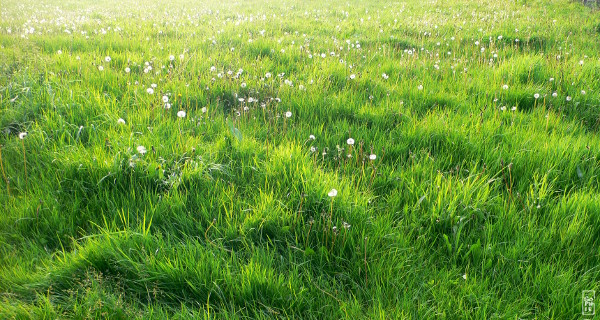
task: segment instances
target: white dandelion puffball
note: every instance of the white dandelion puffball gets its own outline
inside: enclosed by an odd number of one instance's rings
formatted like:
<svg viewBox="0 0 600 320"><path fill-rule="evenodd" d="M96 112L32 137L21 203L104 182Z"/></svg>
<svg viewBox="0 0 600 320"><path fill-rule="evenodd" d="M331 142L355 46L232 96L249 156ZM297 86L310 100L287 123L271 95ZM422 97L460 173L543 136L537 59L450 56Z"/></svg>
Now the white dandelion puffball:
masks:
<svg viewBox="0 0 600 320"><path fill-rule="evenodd" d="M377 156L375 154L371 154L369 157L370 160L376 160Z"/></svg>
<svg viewBox="0 0 600 320"><path fill-rule="evenodd" d="M137 147L138 154L139 153L143 155L146 153L147 153L147 151L145 147L140 145L140 146Z"/></svg>
<svg viewBox="0 0 600 320"><path fill-rule="evenodd" d="M125 124L126 123L124 119L120 118L117 120L118 125L119 124Z"/></svg>
<svg viewBox="0 0 600 320"><path fill-rule="evenodd" d="M99 67L98 65L98 70L101 71L105 70L104 69L102 65L100 65Z"/></svg>
<svg viewBox="0 0 600 320"><path fill-rule="evenodd" d="M125 73L130 73L131 69L128 67L125 68Z"/></svg>
<svg viewBox="0 0 600 320"><path fill-rule="evenodd" d="M510 87L506 84L504 84L502 87L503 90L506 90Z"/></svg>
<svg viewBox="0 0 600 320"><path fill-rule="evenodd" d="M184 118L186 116L186 112L182 110L181 110L177 112L177 116L180 118Z"/></svg>
<svg viewBox="0 0 600 320"><path fill-rule="evenodd" d="M350 145L354 145L355 141L353 138L349 138L348 140L347 138L347 144Z"/></svg>
<svg viewBox="0 0 600 320"><path fill-rule="evenodd" d="M315 140L316 139L314 135L310 134L312 135L309 135L309 140Z"/></svg>
<svg viewBox="0 0 600 320"><path fill-rule="evenodd" d="M585 90L581 90L581 94L584 95L586 94L586 91Z"/></svg>
<svg viewBox="0 0 600 320"><path fill-rule="evenodd" d="M27 132L23 132L19 133L18 138L19 136L19 139L23 140L28 134Z"/></svg>
<svg viewBox="0 0 600 320"><path fill-rule="evenodd" d="M535 99L537 99L541 96L540 95L539 93L535 93L534 96Z"/></svg>
<svg viewBox="0 0 600 320"><path fill-rule="evenodd" d="M355 74L351 74L350 77L351 80L355 79L356 75Z"/></svg>
<svg viewBox="0 0 600 320"><path fill-rule="evenodd" d="M571 96L567 96L566 99L566 101L571 101L572 99L572 97Z"/></svg>
<svg viewBox="0 0 600 320"><path fill-rule="evenodd" d="M157 86L157 84L153 83L151 85L152 88L156 88Z"/></svg>
<svg viewBox="0 0 600 320"><path fill-rule="evenodd" d="M169 58L170 61L174 61L175 60L175 56L174 55L170 55Z"/></svg>
<svg viewBox="0 0 600 320"><path fill-rule="evenodd" d="M286 119L287 118L290 118L292 116L292 112L291 111L287 111L285 114Z"/></svg>
<svg viewBox="0 0 600 320"><path fill-rule="evenodd" d="M207 109L206 107L203 107L201 110L202 113L206 113Z"/></svg>
<svg viewBox="0 0 600 320"><path fill-rule="evenodd" d="M107 62L110 62L112 60L110 56L107 56L103 59Z"/></svg>
<svg viewBox="0 0 600 320"><path fill-rule="evenodd" d="M154 89L152 88L147 88L147 93L152 95L154 93Z"/></svg>
<svg viewBox="0 0 600 320"><path fill-rule="evenodd" d="M333 197L332 198L337 196L338 191L335 189L331 189L328 194L329 197Z"/></svg>
<svg viewBox="0 0 600 320"><path fill-rule="evenodd" d="M163 95L162 100L165 104L166 103L170 100L169 99L167 95Z"/></svg>
<svg viewBox="0 0 600 320"><path fill-rule="evenodd" d="M516 105L515 107L514 105L511 109L512 111L516 111L517 109Z"/></svg>
<svg viewBox="0 0 600 320"><path fill-rule="evenodd" d="M558 96L557 92L553 92L552 95L552 97L556 97L555 98Z"/></svg>
<svg viewBox="0 0 600 320"><path fill-rule="evenodd" d="M420 85L416 88L419 90L423 90L423 85Z"/></svg>

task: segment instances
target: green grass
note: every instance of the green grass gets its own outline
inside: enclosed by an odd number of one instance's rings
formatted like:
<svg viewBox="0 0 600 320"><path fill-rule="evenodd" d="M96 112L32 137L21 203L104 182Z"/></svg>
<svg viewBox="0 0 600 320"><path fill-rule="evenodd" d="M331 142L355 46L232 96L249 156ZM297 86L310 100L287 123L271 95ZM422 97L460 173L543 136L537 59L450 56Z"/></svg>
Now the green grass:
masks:
<svg viewBox="0 0 600 320"><path fill-rule="evenodd" d="M171 2L8 0L0 7L0 318L316 318L581 319L582 290L600 290L600 79L600 17L595 9L564 0L542 1L313 1ZM167 95L171 108L166 110L162 96Z"/></svg>

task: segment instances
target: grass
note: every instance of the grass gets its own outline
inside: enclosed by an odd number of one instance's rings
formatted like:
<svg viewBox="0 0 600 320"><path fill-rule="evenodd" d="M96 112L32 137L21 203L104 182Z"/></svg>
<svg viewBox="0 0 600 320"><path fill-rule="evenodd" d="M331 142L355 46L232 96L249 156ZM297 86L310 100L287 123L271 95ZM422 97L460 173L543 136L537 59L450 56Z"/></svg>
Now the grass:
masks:
<svg viewBox="0 0 600 320"><path fill-rule="evenodd" d="M6 1L0 12L0 318L318 318L581 319L582 290L600 290L600 147L599 17L595 9L570 1L413 1L287 2L264 0L192 3L176 0L164 3L104 0L100 1Z"/></svg>

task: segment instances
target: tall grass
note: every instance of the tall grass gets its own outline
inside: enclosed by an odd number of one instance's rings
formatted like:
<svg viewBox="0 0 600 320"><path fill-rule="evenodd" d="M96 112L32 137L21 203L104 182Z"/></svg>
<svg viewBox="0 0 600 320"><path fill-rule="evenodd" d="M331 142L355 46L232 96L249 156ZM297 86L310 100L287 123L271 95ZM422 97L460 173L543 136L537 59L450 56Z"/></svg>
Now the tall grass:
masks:
<svg viewBox="0 0 600 320"><path fill-rule="evenodd" d="M600 173L599 18L596 10L570 1L413 1L287 2L264 0L224 2L41 1L3 2L0 17L0 318L457 318L581 318L581 290L599 290Z"/></svg>

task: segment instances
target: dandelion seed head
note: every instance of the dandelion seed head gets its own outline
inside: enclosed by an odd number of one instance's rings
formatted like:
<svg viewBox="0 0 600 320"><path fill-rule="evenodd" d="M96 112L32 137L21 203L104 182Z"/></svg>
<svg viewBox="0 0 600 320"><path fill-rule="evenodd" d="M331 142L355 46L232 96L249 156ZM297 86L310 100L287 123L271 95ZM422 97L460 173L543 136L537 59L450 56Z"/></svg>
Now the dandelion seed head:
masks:
<svg viewBox="0 0 600 320"><path fill-rule="evenodd" d="M335 189L331 189L328 193L328 196L334 198L332 197L336 197L338 193L339 192Z"/></svg>

